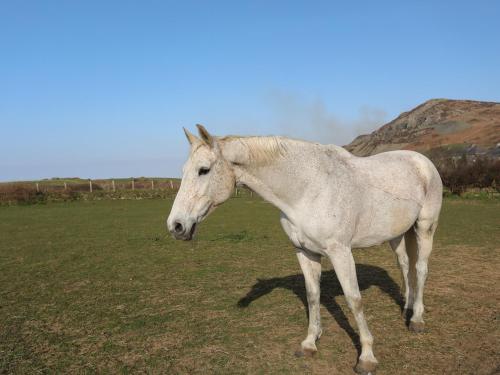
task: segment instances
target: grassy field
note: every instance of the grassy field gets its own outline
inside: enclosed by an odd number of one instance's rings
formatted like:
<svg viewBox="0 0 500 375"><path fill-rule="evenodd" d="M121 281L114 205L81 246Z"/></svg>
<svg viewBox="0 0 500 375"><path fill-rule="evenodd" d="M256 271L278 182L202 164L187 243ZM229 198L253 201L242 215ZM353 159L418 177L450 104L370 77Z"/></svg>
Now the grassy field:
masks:
<svg viewBox="0 0 500 375"><path fill-rule="evenodd" d="M292 247L281 230L276 209L258 199L234 198L218 209L199 229L197 240L189 243L175 241L166 234L165 223L172 202L168 200L93 201L24 206L0 207L0 373L137 373L281 373L350 374L356 362L359 341L353 320L331 267L325 260L322 282L323 335L318 344L319 353L313 358L296 358L293 354L307 331L304 282ZM400 277L394 256L387 246L355 251L355 255L366 315L375 340L375 354L379 358L379 374L492 374L499 370L500 205L500 201L446 200L433 253L425 296L427 332L419 335L408 332L400 313Z"/></svg>

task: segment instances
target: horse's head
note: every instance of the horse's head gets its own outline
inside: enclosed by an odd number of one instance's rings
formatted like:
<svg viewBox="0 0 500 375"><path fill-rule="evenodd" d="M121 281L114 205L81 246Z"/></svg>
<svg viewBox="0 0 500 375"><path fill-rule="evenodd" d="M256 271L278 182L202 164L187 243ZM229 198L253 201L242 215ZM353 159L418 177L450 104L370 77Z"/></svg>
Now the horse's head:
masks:
<svg viewBox="0 0 500 375"><path fill-rule="evenodd" d="M169 216L167 220L168 229L176 239L191 240L195 232L196 225L206 218L216 207L225 201L231 196L235 183L235 178L231 164L222 157L220 146L216 138L211 136L203 126L197 124L200 139L184 129L186 136L191 146L190 155L184 166L182 181Z"/></svg>

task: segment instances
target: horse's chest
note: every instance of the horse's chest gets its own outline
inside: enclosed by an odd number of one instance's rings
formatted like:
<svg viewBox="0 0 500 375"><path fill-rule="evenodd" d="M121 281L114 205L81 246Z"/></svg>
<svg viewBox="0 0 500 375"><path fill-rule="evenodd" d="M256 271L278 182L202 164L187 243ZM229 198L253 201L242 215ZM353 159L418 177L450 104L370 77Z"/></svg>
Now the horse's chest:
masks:
<svg viewBox="0 0 500 375"><path fill-rule="evenodd" d="M292 223L284 213L282 212L280 220L282 226L285 232L295 247L312 251L321 254L325 253L324 252L321 245L314 240L308 237L304 231L298 226Z"/></svg>

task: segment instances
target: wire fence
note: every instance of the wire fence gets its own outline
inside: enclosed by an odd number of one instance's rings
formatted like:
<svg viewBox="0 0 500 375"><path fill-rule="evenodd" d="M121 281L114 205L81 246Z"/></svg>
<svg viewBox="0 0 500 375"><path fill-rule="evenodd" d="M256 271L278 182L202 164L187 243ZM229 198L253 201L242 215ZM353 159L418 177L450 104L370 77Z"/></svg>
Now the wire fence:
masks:
<svg viewBox="0 0 500 375"><path fill-rule="evenodd" d="M0 204L33 203L39 203L49 201L83 200L106 199L131 199L154 198L163 198L174 197L177 193L180 187L180 180L176 179L133 178L129 179L87 179L89 180L75 179L61 180L57 179L29 182L0 183ZM254 196L253 192L244 188L236 188L234 192L234 197Z"/></svg>
<svg viewBox="0 0 500 375"><path fill-rule="evenodd" d="M70 191L87 192L104 191L113 192L131 190L129 191L142 190L161 190L178 191L180 184L180 180L170 179L150 179L140 178L138 179L105 179L93 179L74 181L61 181L53 180L30 183L12 183L15 185L34 189L38 192L47 192Z"/></svg>

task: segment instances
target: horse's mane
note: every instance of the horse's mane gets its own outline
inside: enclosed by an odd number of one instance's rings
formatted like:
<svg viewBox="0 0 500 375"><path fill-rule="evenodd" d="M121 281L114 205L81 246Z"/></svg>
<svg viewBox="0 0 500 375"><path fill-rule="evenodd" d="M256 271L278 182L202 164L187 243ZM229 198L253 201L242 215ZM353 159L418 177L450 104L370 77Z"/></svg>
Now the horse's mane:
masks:
<svg viewBox="0 0 500 375"><path fill-rule="evenodd" d="M218 139L222 144L235 143L245 148L251 163L260 164L265 164L273 161L285 155L287 151L287 143L288 139L278 136L269 136L265 137L261 136L226 136Z"/></svg>

